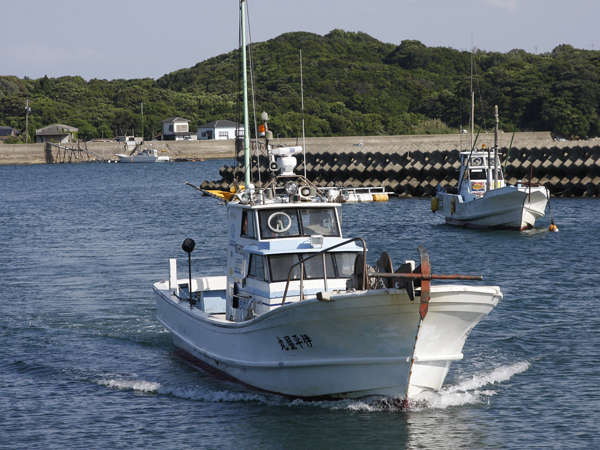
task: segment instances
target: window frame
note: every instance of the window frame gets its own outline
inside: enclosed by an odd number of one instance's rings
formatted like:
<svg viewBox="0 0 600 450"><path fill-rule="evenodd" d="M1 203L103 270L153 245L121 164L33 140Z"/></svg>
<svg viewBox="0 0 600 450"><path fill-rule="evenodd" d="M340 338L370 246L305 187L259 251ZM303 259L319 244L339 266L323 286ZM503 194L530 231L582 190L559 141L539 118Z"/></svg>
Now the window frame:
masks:
<svg viewBox="0 0 600 450"><path fill-rule="evenodd" d="M324 234L323 237L341 237L341 232L336 207L315 207L313 208L281 208L259 209L257 215L258 221L258 231L261 240L270 239L295 238L300 237L309 237L313 234L305 234L302 212L310 210L322 210L331 211L335 223L334 224L335 234ZM271 236L263 236L262 217L264 215L266 216L265 221L268 220L268 216L276 212L283 212L290 216L294 220L295 218L298 228L298 234L277 235ZM265 224L265 230L268 230L268 224Z"/></svg>
<svg viewBox="0 0 600 450"><path fill-rule="evenodd" d="M243 209L242 211L240 227L240 237L248 239L258 240L258 236L255 217L254 210L248 209ZM247 229L245 234L244 232L244 218L248 219L247 220ZM252 234L248 233L252 230Z"/></svg>
<svg viewBox="0 0 600 450"><path fill-rule="evenodd" d="M265 255L255 254L251 253L249 256L248 273L246 278L253 279L259 281L269 281L268 273L267 272L268 264L265 259ZM261 279L256 272L254 275L252 272L255 267L255 262L259 260L262 262L262 273L263 277Z"/></svg>
<svg viewBox="0 0 600 450"><path fill-rule="evenodd" d="M279 254L267 255L267 265L271 282L286 282L290 267L300 261L300 256L306 257L316 254L314 253L287 253L283 254ZM358 252L325 252L326 258L330 261L326 261L326 266L328 270L327 275L327 279L348 279L352 277L352 274L347 276L342 276L337 260L335 256L339 254L351 254L355 255L355 261L359 254ZM290 256L290 255L295 256L294 260L288 267L285 273L285 278L275 278L274 274L278 274L279 270L273 271L272 267L273 259L277 257ZM324 278L322 271L318 276L308 277L305 269L304 280L320 280ZM300 278L300 265L293 271L298 273L297 275L292 277L289 281L298 281ZM313 259L318 266L322 268L322 260L318 257L314 257ZM331 266L334 270L333 274L328 271Z"/></svg>

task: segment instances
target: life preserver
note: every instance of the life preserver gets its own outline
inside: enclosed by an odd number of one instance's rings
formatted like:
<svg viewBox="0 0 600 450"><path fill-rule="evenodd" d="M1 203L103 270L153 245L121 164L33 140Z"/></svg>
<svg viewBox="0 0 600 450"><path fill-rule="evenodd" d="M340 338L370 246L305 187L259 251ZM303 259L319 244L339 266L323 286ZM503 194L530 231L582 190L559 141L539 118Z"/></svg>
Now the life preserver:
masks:
<svg viewBox="0 0 600 450"><path fill-rule="evenodd" d="M286 213L281 211L278 211L273 213L268 217L267 224L270 230L276 233L282 233L289 230L292 224L292 220L290 216ZM272 219L280 219L275 221Z"/></svg>

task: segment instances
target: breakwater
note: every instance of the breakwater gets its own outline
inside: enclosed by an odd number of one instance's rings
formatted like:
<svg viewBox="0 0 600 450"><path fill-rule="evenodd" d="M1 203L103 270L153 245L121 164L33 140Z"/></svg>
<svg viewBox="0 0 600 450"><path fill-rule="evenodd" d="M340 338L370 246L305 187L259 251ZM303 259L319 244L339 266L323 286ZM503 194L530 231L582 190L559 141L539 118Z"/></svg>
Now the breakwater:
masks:
<svg viewBox="0 0 600 450"><path fill-rule="evenodd" d="M351 151L373 153L404 153L416 150L425 151L463 149L469 147L469 136L464 134L443 134L439 135L366 136L324 137L311 137L301 141L297 139L275 139L273 145L297 145L305 142L307 153L346 153ZM49 147L42 143L26 144L0 144L0 165L31 164L74 163L94 161L104 161L115 159L114 154L124 152L123 144L110 140L100 140L61 145L67 148ZM169 155L173 161L195 161L208 159L235 158L235 145L233 140L207 140L205 141L147 141L145 144ZM550 147L553 143L550 132L536 132L499 133L499 145L507 147L512 146L521 148ZM493 142L493 133L481 133L478 139L478 145L485 144L489 147ZM563 146L575 145L571 141L557 144Z"/></svg>
<svg viewBox="0 0 600 450"><path fill-rule="evenodd" d="M358 187L381 186L401 196L433 196L438 186L448 189L458 186L459 150L420 151L390 153L355 151L342 153L322 152L307 153L305 163L302 156L297 157L299 163L295 173L303 173L306 164L306 176L318 186ZM514 184L521 181L547 186L555 197L600 197L600 146L575 146L570 147L516 148L500 148L507 184ZM238 154L238 166L225 166L220 169L221 180L203 182L201 187L205 189L228 189L235 180L243 180L243 170L241 166L241 155ZM273 177L266 158L261 156L260 180L264 183ZM257 158L253 157L252 180L258 180Z"/></svg>

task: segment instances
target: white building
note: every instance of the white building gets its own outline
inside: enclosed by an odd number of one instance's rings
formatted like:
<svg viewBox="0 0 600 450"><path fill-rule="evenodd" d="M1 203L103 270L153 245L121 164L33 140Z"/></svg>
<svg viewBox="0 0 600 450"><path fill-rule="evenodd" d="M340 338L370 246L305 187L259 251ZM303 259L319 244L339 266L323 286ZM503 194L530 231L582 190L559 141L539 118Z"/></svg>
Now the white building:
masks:
<svg viewBox="0 0 600 450"><path fill-rule="evenodd" d="M217 120L198 127L197 136L198 140L218 140L235 139L236 135L241 137L244 133L243 127L241 124L228 120Z"/></svg>
<svg viewBox="0 0 600 450"><path fill-rule="evenodd" d="M179 117L174 117L162 121L162 140L191 140L191 134L189 131L189 120Z"/></svg>

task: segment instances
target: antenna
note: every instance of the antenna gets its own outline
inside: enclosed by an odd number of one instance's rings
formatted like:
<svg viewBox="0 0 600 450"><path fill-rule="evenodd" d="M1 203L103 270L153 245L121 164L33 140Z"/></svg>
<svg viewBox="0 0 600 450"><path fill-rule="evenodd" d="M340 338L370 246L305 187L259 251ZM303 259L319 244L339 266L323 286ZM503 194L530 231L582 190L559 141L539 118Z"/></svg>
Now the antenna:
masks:
<svg viewBox="0 0 600 450"><path fill-rule="evenodd" d="M246 47L246 0L240 0L240 15L242 42L241 48L242 58L243 95L244 132L244 151L245 173L245 188L249 190L250 180L250 148L248 101L247 74Z"/></svg>
<svg viewBox="0 0 600 450"><path fill-rule="evenodd" d="M303 90L303 81L302 58L302 51L303 50L299 49L300 65L300 78L301 84L300 82L301 92L301 101L302 123L302 127L303 149L303 156L304 176L306 179L307 173L306 164L306 152L305 129L304 113Z"/></svg>

